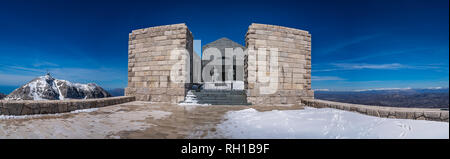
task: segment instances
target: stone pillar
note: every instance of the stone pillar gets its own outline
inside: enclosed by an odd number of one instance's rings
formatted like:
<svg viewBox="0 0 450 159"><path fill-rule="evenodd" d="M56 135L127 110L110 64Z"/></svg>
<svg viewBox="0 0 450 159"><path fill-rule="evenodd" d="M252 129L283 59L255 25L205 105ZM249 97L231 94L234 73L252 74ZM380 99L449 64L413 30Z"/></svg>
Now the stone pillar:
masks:
<svg viewBox="0 0 450 159"><path fill-rule="evenodd" d="M192 81L192 64L193 42L193 36L185 24L176 24L172 25L159 26L142 29L134 30L129 34L128 69L128 86L125 90L125 96L135 96L136 100L145 101L177 103L184 100L186 92ZM175 74L180 76L188 83L178 82L171 80ZM187 50L186 54L174 55L174 50ZM180 65L186 69L173 69L175 65Z"/></svg>
<svg viewBox="0 0 450 159"><path fill-rule="evenodd" d="M245 87L247 90L247 101L253 104L295 104L300 103L300 98L313 98L314 94L311 88L311 36L307 31L279 26L272 25L258 24L253 23L249 27L246 37L246 45L248 53L245 58L245 65L244 69L245 77ZM270 76L270 65L279 64L272 75L279 74L276 76ZM271 48L278 51L277 58L270 58ZM267 88L269 85L277 90L268 92L261 91L263 87ZM261 48L266 49L266 56L257 56L262 54L257 50Z"/></svg>
<svg viewBox="0 0 450 159"><path fill-rule="evenodd" d="M201 83L201 57L195 52L194 51L192 58L193 56L193 69L192 73L193 77L193 83Z"/></svg>

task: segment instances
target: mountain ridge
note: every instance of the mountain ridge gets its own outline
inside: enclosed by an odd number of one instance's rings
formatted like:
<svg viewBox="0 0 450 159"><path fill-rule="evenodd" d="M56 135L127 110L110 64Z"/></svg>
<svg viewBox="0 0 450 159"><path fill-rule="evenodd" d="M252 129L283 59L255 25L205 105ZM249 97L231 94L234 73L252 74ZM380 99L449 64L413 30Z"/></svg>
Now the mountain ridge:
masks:
<svg viewBox="0 0 450 159"><path fill-rule="evenodd" d="M2 100L5 96L6 98L6 95L2 93L0 93L0 100Z"/></svg>
<svg viewBox="0 0 450 159"><path fill-rule="evenodd" d="M99 86L94 83L83 84L77 83L72 83L66 80L62 80L53 78L50 74L46 74L48 75L38 77L32 80L26 84L16 89L4 98L4 100L54 100L77 99L83 99L98 98L111 97L111 95L105 90Z"/></svg>

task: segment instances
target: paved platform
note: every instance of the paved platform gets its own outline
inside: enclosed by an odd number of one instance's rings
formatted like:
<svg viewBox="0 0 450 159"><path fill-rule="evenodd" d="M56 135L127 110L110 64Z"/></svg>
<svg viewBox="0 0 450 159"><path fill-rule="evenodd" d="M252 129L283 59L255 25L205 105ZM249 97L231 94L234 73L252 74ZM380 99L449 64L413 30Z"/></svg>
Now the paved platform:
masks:
<svg viewBox="0 0 450 159"><path fill-rule="evenodd" d="M170 104L136 101L122 104L98 108L79 110L68 113L41 115L19 116L0 116L0 138L72 138L163 138L201 138L216 130L215 126L224 120L223 116L227 111L240 110L248 108L253 108L259 111L284 110L303 109L301 105L263 106L195 106L187 105L183 106Z"/></svg>

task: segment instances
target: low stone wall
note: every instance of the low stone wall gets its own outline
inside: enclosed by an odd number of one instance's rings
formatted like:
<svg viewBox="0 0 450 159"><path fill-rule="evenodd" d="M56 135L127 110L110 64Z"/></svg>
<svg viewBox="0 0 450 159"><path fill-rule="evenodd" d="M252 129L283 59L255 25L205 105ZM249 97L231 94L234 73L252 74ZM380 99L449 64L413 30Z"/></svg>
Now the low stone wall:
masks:
<svg viewBox="0 0 450 159"><path fill-rule="evenodd" d="M23 115L40 114L44 114L59 113L68 112L80 109L96 108L101 107L118 104L134 101L136 97L132 96L122 96L120 97L101 98L91 99L65 100L57 100L35 101L30 100L16 101L12 101L0 100L0 115Z"/></svg>
<svg viewBox="0 0 450 159"><path fill-rule="evenodd" d="M364 105L344 103L328 101L315 99L301 99L302 103L308 106L319 108L332 108L350 111L356 112L372 116L388 118L407 119L423 120L442 121L449 122L449 111L445 110L437 109L415 108L399 108L395 107L375 106Z"/></svg>

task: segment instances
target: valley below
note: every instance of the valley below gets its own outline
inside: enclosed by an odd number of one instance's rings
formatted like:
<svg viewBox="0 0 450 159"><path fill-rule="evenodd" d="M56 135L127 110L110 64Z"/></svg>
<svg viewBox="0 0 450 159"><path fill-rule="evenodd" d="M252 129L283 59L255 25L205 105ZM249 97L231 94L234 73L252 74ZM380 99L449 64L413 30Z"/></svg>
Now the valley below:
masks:
<svg viewBox="0 0 450 159"><path fill-rule="evenodd" d="M395 90L383 90L361 91L315 91L315 98L318 99L339 102L356 104L371 105L384 106L395 107L418 108L449 108L449 93L448 88L444 89L417 89Z"/></svg>

